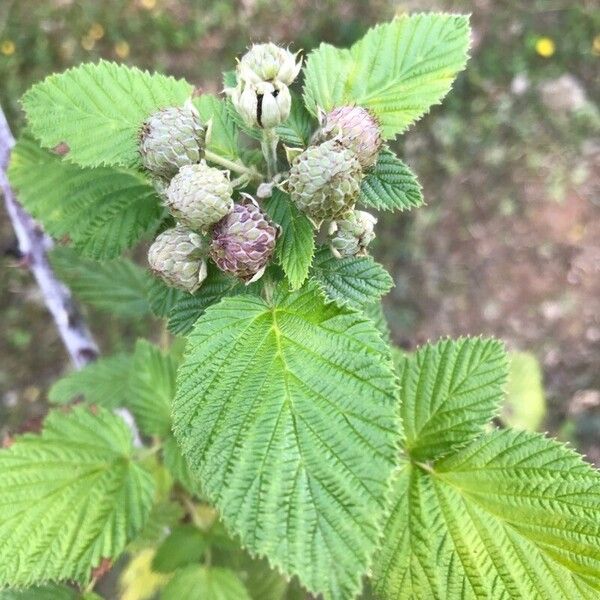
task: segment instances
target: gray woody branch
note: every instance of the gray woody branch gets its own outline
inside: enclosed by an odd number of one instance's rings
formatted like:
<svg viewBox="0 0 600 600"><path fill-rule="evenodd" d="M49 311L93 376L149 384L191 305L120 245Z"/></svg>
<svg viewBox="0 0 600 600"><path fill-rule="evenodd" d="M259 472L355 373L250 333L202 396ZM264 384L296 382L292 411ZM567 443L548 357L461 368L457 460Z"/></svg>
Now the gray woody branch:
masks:
<svg viewBox="0 0 600 600"><path fill-rule="evenodd" d="M15 142L4 114L0 106L0 189L4 197L5 207L18 241L20 255L23 263L27 266L37 282L47 308L52 316L63 343L74 365L78 369L95 360L99 355L98 347L91 333L79 312L69 289L56 276L49 262L47 254L54 244L51 239L17 201L8 181L7 172L11 152ZM135 445L142 445L131 413L125 409L117 409L118 414L123 418L132 432Z"/></svg>

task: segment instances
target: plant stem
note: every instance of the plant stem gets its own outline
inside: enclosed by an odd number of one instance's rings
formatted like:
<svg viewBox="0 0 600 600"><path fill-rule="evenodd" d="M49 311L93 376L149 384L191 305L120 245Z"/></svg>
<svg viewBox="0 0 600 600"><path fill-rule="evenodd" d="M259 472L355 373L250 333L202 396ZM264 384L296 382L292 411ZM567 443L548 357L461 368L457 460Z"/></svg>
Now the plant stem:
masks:
<svg viewBox="0 0 600 600"><path fill-rule="evenodd" d="M205 149L205 158L211 162L226 168L234 172L246 175L253 179L260 179L261 177L260 173L253 168L235 161L230 160L211 151Z"/></svg>
<svg viewBox="0 0 600 600"><path fill-rule="evenodd" d="M277 147L279 139L274 129L263 129L263 136L261 142L261 149L266 161L268 180L272 179L277 172Z"/></svg>

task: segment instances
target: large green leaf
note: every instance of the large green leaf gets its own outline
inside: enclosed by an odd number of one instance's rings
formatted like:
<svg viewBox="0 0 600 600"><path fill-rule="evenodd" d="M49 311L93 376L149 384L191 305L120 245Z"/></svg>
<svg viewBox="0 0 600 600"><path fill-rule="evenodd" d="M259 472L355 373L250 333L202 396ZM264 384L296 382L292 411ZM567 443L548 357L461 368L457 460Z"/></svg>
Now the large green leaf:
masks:
<svg viewBox="0 0 600 600"><path fill-rule="evenodd" d="M139 133L142 125L149 116L161 108L181 105L191 96L192 86L184 81L142 71L122 65L101 61L97 64L85 64L62 73L49 76L44 81L33 86L23 97L22 101L31 131L44 147L51 148L65 142L68 147L67 159L83 166L116 165L131 167L139 165Z"/></svg>
<svg viewBox="0 0 600 600"><path fill-rule="evenodd" d="M203 558L209 544L205 534L194 525L187 524L175 527L161 544L158 548L152 562L152 569L157 572L166 573L172 572L179 568L198 562Z"/></svg>
<svg viewBox="0 0 600 600"><path fill-rule="evenodd" d="M42 435L28 434L20 437L7 449L0 451L0 538L0 586L25 586L40 582L68 580L88 581L93 568L104 558L115 559L144 525L152 504L153 484L151 475L131 460L132 447L131 434L122 419L99 407L92 412L85 406L78 406L68 413L54 411L47 417Z"/></svg>
<svg viewBox="0 0 600 600"><path fill-rule="evenodd" d="M69 238L77 251L94 259L114 258L133 245L144 235L155 230L160 220L163 210L154 189L141 174L125 170L105 167L92 169L78 167L41 148L29 138L22 138L12 152L9 174L10 181L24 207L36 218L41 221L48 233L56 238Z"/></svg>
<svg viewBox="0 0 600 600"><path fill-rule="evenodd" d="M563 600L598 598L600 591L600 522L597 517L600 498L600 475L570 450L537 434L504 430L486 434L456 454L427 469L406 464L394 484L392 508L383 538L383 546L373 571L377 596L383 600L460 598L465 599L537 598Z"/></svg>
<svg viewBox="0 0 600 600"><path fill-rule="evenodd" d="M77 600L81 597L75 589L60 585L52 584L39 586L24 589L4 590L0 590L0 600Z"/></svg>
<svg viewBox="0 0 600 600"><path fill-rule="evenodd" d="M284 271L293 290L299 288L307 278L315 250L314 233L313 227L305 214L301 212L284 192L275 190L271 199L266 203L265 208L272 220L280 226L280 233L277 241L276 256Z"/></svg>
<svg viewBox="0 0 600 600"><path fill-rule="evenodd" d="M283 143L293 147L305 147L309 145L312 134L317 126L316 120L307 110L304 105L302 98L294 92L292 92L292 104L290 114L287 120L276 128L276 133L281 139Z"/></svg>
<svg viewBox="0 0 600 600"><path fill-rule="evenodd" d="M239 578L233 571L219 567L208 567L198 565L186 567L177 572L161 593L160 600L251 600L248 592Z"/></svg>
<svg viewBox="0 0 600 600"><path fill-rule="evenodd" d="M121 258L100 262L78 256L72 249L65 247L55 247L51 254L51 262L58 275L76 295L79 300L94 306L100 310L121 316L140 319L150 311L147 296L147 288L151 279L148 272L126 258Z"/></svg>
<svg viewBox="0 0 600 600"><path fill-rule="evenodd" d="M249 550L265 556L286 574L297 574L306 587L328 599L348 599L357 593L377 541L389 476L395 464L398 423L395 409L396 383L387 348L371 321L354 311L325 303L311 286L293 294L277 291L271 304L251 295L228 298L209 308L188 337L187 354L178 374L177 391L173 409L173 429L191 469L201 479L203 489L220 510L223 520Z"/></svg>
<svg viewBox="0 0 600 600"><path fill-rule="evenodd" d="M385 138L392 138L404 130L447 94L457 74L466 64L470 33L468 17L459 15L429 14L402 15L391 22L373 28L349 50L343 50L324 44L309 54L305 70L304 98L307 106L314 115L319 107L327 111L337 106L356 104L370 109L378 118Z"/></svg>
<svg viewBox="0 0 600 600"><path fill-rule="evenodd" d="M379 153L376 165L372 171L367 173L361 183L360 202L365 205L379 210L402 211L418 207L423 204L423 197L421 187L412 171L388 149L384 149Z"/></svg>
<svg viewBox="0 0 600 600"><path fill-rule="evenodd" d="M502 387L506 380L508 368L506 354L502 344L496 339L462 338L456 341L448 340L423 346L413 355L402 358L398 366L401 380L400 407L405 436L404 445L407 452L416 460L427 460L441 455L472 440L499 410L502 398Z"/></svg>
<svg viewBox="0 0 600 600"><path fill-rule="evenodd" d="M171 418L171 402L175 392L175 383L177 367L177 362L172 354L164 353L158 348L146 340L140 339L136 343L130 375L127 405L133 413L138 424L143 432L148 435L166 436L170 432Z"/></svg>
<svg viewBox="0 0 600 600"><path fill-rule="evenodd" d="M148 280L147 293L148 303L153 314L159 317L166 318L175 304L186 295L185 291L169 286L160 279L153 277Z"/></svg>
<svg viewBox="0 0 600 600"><path fill-rule="evenodd" d="M239 158L238 139L238 135L234 120L227 108L226 101L220 99L213 95L205 94L194 99L194 104L197 108L204 122L211 121L210 130L211 132L208 147L208 149L230 160L235 160Z"/></svg>
<svg viewBox="0 0 600 600"><path fill-rule="evenodd" d="M132 364L132 359L129 355L121 353L113 356L103 357L79 370L73 371L53 384L49 392L49 401L58 404L66 404L78 400L82 400L89 404L95 404L109 408L114 408L118 406L125 406L128 400L129 381Z"/></svg>
<svg viewBox="0 0 600 600"><path fill-rule="evenodd" d="M176 300L169 314L168 326L171 332L178 334L187 334L192 328L194 324L207 308L225 297L243 293L251 293L256 289L256 285L246 286L238 280L231 276L220 271L213 265L209 264L208 276L198 291L193 295L184 293Z"/></svg>
<svg viewBox="0 0 600 600"><path fill-rule="evenodd" d="M393 280L386 270L369 256L360 257L336 258L327 247L322 247L315 255L311 271L311 279L316 283L327 299L342 305L347 305L357 308L362 308L377 301L393 287Z"/></svg>

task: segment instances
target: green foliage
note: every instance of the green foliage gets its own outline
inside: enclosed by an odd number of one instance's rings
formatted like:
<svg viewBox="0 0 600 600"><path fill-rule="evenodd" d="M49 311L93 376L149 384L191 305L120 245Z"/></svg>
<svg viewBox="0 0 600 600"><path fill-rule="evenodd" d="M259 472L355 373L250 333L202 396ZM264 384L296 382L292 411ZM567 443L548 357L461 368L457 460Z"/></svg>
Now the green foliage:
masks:
<svg viewBox="0 0 600 600"><path fill-rule="evenodd" d="M119 316L139 319L150 311L147 295L147 288L150 282L150 277L148 272L126 258L120 258L102 262L98 262L78 256L72 249L65 247L55 247L51 254L51 263L58 275L76 295L78 299L103 311L115 314Z"/></svg>
<svg viewBox="0 0 600 600"><path fill-rule="evenodd" d="M295 148L308 146L313 133L317 125L316 121L305 107L300 96L292 91L292 105L289 117L284 123L276 128L276 132L283 142L288 145Z"/></svg>
<svg viewBox="0 0 600 600"><path fill-rule="evenodd" d="M209 274L199 290L193 295L183 293L177 300L169 313L168 327L171 332L177 334L188 334L194 324L207 308L221 300L222 298L245 293L254 293L257 288L256 283L246 286L233 277L218 270L213 265L209 265Z"/></svg>
<svg viewBox="0 0 600 600"><path fill-rule="evenodd" d="M379 154L376 165L372 171L367 173L361 184L360 203L378 210L403 211L418 207L423 204L423 199L421 187L412 171L388 149L383 149Z"/></svg>
<svg viewBox="0 0 600 600"><path fill-rule="evenodd" d="M126 405L128 398L129 381L132 362L132 358L126 354L120 353L115 355L101 358L87 365L79 371L73 371L53 384L49 392L49 401L56 404L67 404L79 399L83 400L88 404L93 404L109 408Z"/></svg>
<svg viewBox="0 0 600 600"><path fill-rule="evenodd" d="M26 589L4 590L0 590L0 600L75 600L80 596L75 590L62 585L48 584L50 585L38 586Z"/></svg>
<svg viewBox="0 0 600 600"><path fill-rule="evenodd" d="M441 456L466 443L479 433L499 409L502 396L502 388L506 380L508 367L505 353L501 343L495 339L463 338L456 341L448 340L424 346L413 355L400 360L398 367L400 378L400 409L405 435L404 443L406 450L414 460L427 460Z"/></svg>
<svg viewBox="0 0 600 600"><path fill-rule="evenodd" d="M157 572L168 573L172 572L179 568L195 563L200 562L206 551L208 544L205 535L196 527L192 525L182 525L173 529L169 535L162 543L157 550L152 563L152 569Z"/></svg>
<svg viewBox="0 0 600 600"><path fill-rule="evenodd" d="M62 143L68 144L68 160L85 167L108 165L134 167L139 165L138 143L141 126L150 115L165 106L180 106L191 96L192 87L183 81L104 61L94 64L85 64L62 73L49 76L42 82L35 85L23 96L22 103L32 132L45 148L53 148Z"/></svg>
<svg viewBox="0 0 600 600"><path fill-rule="evenodd" d="M504 430L484 434L466 447L426 469L414 464L404 464L394 483L393 502L374 576L379 597L383 600L422 598L577 598L593 600L600 589L600 525L597 518L600 477L572 451L537 434Z"/></svg>
<svg viewBox="0 0 600 600"><path fill-rule="evenodd" d="M169 471L173 478L187 491L193 495L198 495L199 491L199 482L192 474L181 452L179 445L173 436L169 436L163 443L163 458L165 466Z"/></svg>
<svg viewBox="0 0 600 600"><path fill-rule="evenodd" d="M175 393L175 382L177 367L177 362L172 354L164 353L158 348L145 340L138 340L135 348L129 382L129 391L126 406L131 409L140 428L146 435L154 435L165 436L169 434L171 421L171 401Z"/></svg>
<svg viewBox="0 0 600 600"><path fill-rule="evenodd" d="M202 600L206 599L217 600L252 600L240 579L234 572L228 569L216 567L190 566L177 572L161 593L161 600L180 600L184 598L191 600Z"/></svg>
<svg viewBox="0 0 600 600"><path fill-rule="evenodd" d="M370 257L352 257L340 259L335 258L328 248L324 247L318 250L313 261L311 272L311 280L315 282L327 299L342 305L346 304L355 308L362 308L376 301L393 287L393 281L387 271Z"/></svg>
<svg viewBox="0 0 600 600"><path fill-rule="evenodd" d="M538 430L542 424L546 413L546 403L544 393L541 368L535 356L527 352L510 352L509 357L509 371L506 397L502 407L501 418L504 423L518 429Z"/></svg>
<svg viewBox="0 0 600 600"><path fill-rule="evenodd" d="M182 290L167 286L161 279L155 278L149 278L147 288L147 297L151 312L158 317L167 318L174 305L182 298L187 294Z"/></svg>
<svg viewBox="0 0 600 600"><path fill-rule="evenodd" d="M419 14L400 16L390 23L380 25L368 31L366 35L349 49L340 49L324 44L309 54L305 70L304 99L309 110L315 115L320 107L327 111L337 106L355 104L370 109L379 119L384 137L388 139L402 132L447 94L456 75L466 64L470 32L468 18L460 15Z"/></svg>
<svg viewBox="0 0 600 600"><path fill-rule="evenodd" d="M145 234L156 229L163 212L154 189L141 174L125 170L110 168L84 169L63 160L58 156L42 149L29 138L24 137L17 144L12 153L9 174L10 180L26 210L42 223L49 234L58 239L67 238L79 253L95 259L105 259L114 258L133 245Z"/></svg>
<svg viewBox="0 0 600 600"><path fill-rule="evenodd" d="M315 245L313 227L305 214L300 211L285 193L275 189L272 198L266 203L265 208L273 221L278 224L281 228L276 248L276 256L288 279L292 289L298 289L307 278L315 249Z"/></svg>
<svg viewBox="0 0 600 600"><path fill-rule="evenodd" d="M350 598L359 590L361 576L367 568L377 540L385 490L394 464L398 426L394 409L396 385L386 348L371 322L351 310L323 304L315 290L305 290L294 294L277 293L272 305L252 296L228 298L208 309L189 336L186 358L178 373L177 393L173 407L174 431L193 472L201 479L204 490L219 509L226 524L250 551L267 555L272 563L288 574L297 574L306 587L330 598ZM342 530L333 523L346 523Z"/></svg>
<svg viewBox="0 0 600 600"><path fill-rule="evenodd" d="M203 121L207 123L210 122L210 133L207 148L221 156L231 160L235 160L239 158L238 135L234 121L230 113L227 109L226 102L212 95L204 94L194 99L193 103L198 110Z"/></svg>
<svg viewBox="0 0 600 600"><path fill-rule="evenodd" d="M122 552L125 546L142 528L150 511L153 489L151 476L131 460L131 434L122 420L101 408L91 411L82 405L66 413L54 411L47 417L42 435L27 434L20 437L7 449L0 451L0 484L3 508L0 512L0 534L4 543L0 546L0 586L23 586L49 581L73 580L87 582L93 569L104 558L114 558Z"/></svg>

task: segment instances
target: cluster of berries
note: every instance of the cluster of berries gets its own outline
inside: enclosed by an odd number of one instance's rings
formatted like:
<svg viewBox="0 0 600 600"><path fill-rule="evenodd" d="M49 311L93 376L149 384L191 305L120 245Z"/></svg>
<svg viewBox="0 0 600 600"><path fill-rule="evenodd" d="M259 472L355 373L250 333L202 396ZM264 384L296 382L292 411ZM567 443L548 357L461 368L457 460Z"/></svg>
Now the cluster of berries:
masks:
<svg viewBox="0 0 600 600"><path fill-rule="evenodd" d="M374 238L374 226L377 221L371 214L354 209L360 194L360 185L366 171L375 165L382 143L380 129L376 119L365 108L354 106L343 106L321 116L321 126L314 136L311 145L293 160L287 182L287 188L291 198L301 211L306 213L317 229L325 220L330 222L328 231L332 251L338 258L366 254L367 247Z"/></svg>
<svg viewBox="0 0 600 600"><path fill-rule="evenodd" d="M248 283L261 277L273 254L278 230L250 195L242 193L238 202L233 201L234 189L228 171L209 166L204 159L208 132L191 102L182 107L162 109L144 123L140 138L141 157L168 209L177 222L176 226L161 233L151 246L148 256L151 269L169 284L194 293L207 276L207 260L211 258L218 268ZM321 115L321 123L308 149L296 151L286 180L279 184L287 190L292 200L310 219L317 229L327 220L331 249L338 258L366 254L366 248L373 239L376 219L368 213L355 210L364 173L375 164L383 141L375 118L365 108L345 106ZM293 53L272 43L255 45L238 61L235 88L226 89L234 107L249 126L269 131L288 118L291 106L289 87L300 71L301 63Z"/></svg>
<svg viewBox="0 0 600 600"><path fill-rule="evenodd" d="M203 159L206 132L194 107L189 104L183 107L163 109L150 117L143 127L140 143L140 148L143 164L152 173L157 188L170 212L177 221L177 226L162 232L150 247L148 258L151 269L170 285L194 293L207 277L207 259L212 259L218 268L248 282L260 278L273 253L277 235L277 229L249 195L244 195L238 204L233 202L234 189L228 171L209 166Z"/></svg>

